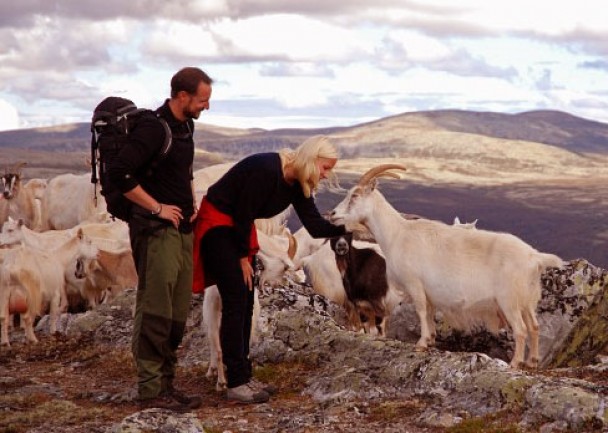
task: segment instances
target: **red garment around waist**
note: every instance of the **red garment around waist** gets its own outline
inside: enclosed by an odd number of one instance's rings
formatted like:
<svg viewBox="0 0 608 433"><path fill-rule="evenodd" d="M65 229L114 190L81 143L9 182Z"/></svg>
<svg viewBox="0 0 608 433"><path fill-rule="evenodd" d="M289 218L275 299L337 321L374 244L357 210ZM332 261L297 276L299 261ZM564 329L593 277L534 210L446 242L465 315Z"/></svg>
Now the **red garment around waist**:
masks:
<svg viewBox="0 0 608 433"><path fill-rule="evenodd" d="M193 265L193 285L192 289L194 293L203 293L205 288L215 284L212 278L209 277L205 278L205 274L202 254L200 250L200 243L206 232L212 228L219 226L235 226L232 217L221 212L215 207L204 197L200 206L195 223L194 232ZM256 229L254 224L252 224L249 245L249 254L250 262L254 255L258 252L259 248Z"/></svg>

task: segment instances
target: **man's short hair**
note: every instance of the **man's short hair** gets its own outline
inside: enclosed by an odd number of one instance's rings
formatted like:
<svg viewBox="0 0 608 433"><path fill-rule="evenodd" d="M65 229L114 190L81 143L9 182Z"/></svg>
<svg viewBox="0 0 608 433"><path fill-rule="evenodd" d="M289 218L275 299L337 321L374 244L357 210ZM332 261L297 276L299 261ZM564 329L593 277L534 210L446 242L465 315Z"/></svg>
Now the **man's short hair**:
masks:
<svg viewBox="0 0 608 433"><path fill-rule="evenodd" d="M200 81L210 85L214 82L204 71L196 67L185 67L177 72L171 79L171 97L175 98L180 91L184 91L191 95L196 94Z"/></svg>

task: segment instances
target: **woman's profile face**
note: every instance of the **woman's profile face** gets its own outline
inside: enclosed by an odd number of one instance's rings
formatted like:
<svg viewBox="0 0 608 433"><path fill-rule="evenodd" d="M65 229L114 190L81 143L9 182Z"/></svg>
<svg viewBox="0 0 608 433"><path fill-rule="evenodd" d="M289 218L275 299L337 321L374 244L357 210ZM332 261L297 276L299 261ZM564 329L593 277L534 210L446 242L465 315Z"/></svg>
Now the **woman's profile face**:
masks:
<svg viewBox="0 0 608 433"><path fill-rule="evenodd" d="M333 169L337 162L337 158L325 158L319 157L316 162L319 172L319 179L325 179L328 177L328 173Z"/></svg>

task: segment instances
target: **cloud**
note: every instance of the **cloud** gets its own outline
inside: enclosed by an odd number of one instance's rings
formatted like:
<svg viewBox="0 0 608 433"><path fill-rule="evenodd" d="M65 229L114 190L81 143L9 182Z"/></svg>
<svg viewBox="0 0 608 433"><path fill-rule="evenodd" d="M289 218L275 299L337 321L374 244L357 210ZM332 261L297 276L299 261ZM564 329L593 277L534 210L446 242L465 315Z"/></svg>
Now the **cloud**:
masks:
<svg viewBox="0 0 608 433"><path fill-rule="evenodd" d="M8 130L17 129L20 127L19 120L19 116L17 110L13 105L6 101L0 98L0 130Z"/></svg>
<svg viewBox="0 0 608 433"><path fill-rule="evenodd" d="M452 108L507 111L554 107L608 119L600 109L603 93L608 91L607 77L608 29L602 14L603 0L568 2L514 0L505 3L476 0L449 1L445 0L363 0L286 2L282 0L108 0L100 3L74 0L22 0L14 4L0 3L0 96L18 109L21 125L59 121L63 118L89 120L92 107L105 95L118 94L135 100L139 105L154 106L168 96L168 82L175 71L186 65L202 66L215 80L212 107L219 110L217 118L237 119L221 107L231 107L244 116L244 124L252 114L264 122L272 120L281 123L350 119L353 124L364 118L394 114L405 111Z"/></svg>
<svg viewBox="0 0 608 433"><path fill-rule="evenodd" d="M275 62L273 63L266 63L262 65L259 71L261 76L272 77L288 77L292 76L321 77L330 79L335 77L333 70L328 66L324 64L320 65L314 62L300 62L296 63L284 62Z"/></svg>
<svg viewBox="0 0 608 433"><path fill-rule="evenodd" d="M587 61L580 63L579 67L583 68L584 69L592 69L604 71L604 70L608 70L608 60L604 60L603 59L599 60Z"/></svg>

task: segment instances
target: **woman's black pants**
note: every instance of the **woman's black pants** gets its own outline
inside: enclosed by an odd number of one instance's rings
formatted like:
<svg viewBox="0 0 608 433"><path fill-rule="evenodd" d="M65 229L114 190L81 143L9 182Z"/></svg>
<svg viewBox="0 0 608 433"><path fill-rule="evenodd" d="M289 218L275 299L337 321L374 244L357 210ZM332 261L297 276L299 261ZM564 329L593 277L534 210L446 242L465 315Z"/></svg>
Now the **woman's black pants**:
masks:
<svg viewBox="0 0 608 433"><path fill-rule="evenodd" d="M249 290L244 281L240 263L236 233L232 227L224 226L219 226L211 229L202 238L200 247L206 275L210 276L216 281L222 301L222 312L220 338L228 388L233 388L248 382L252 376L252 367L249 358L249 348L251 332L254 296L254 292Z"/></svg>

